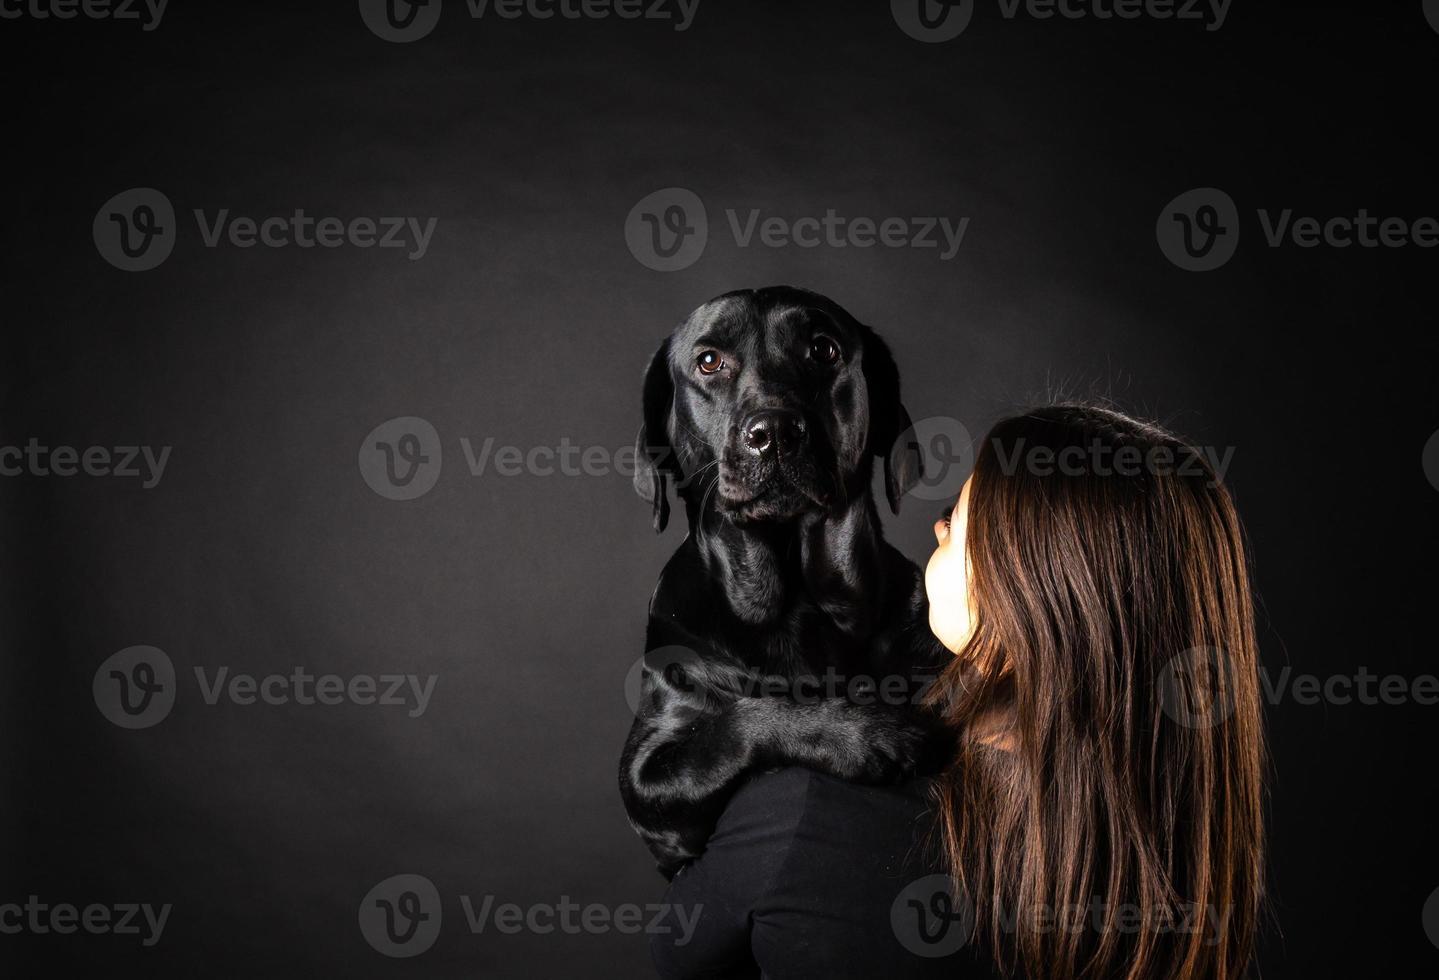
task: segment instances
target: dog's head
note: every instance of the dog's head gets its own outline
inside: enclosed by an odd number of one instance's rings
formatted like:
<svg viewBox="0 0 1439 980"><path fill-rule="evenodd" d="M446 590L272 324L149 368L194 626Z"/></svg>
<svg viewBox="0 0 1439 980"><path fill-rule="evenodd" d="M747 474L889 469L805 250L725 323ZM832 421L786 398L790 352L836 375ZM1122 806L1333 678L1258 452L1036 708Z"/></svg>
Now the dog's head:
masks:
<svg viewBox="0 0 1439 980"><path fill-rule="evenodd" d="M789 521L807 512L828 512L868 491L874 455L884 462L886 495L893 511L923 471L909 416L900 402L898 373L888 348L876 334L826 297L790 286L727 293L701 306L663 342L652 359L644 382L644 418L637 445L636 490L653 505L655 529L662 532L668 520L667 482L694 508L712 507L735 524Z"/></svg>

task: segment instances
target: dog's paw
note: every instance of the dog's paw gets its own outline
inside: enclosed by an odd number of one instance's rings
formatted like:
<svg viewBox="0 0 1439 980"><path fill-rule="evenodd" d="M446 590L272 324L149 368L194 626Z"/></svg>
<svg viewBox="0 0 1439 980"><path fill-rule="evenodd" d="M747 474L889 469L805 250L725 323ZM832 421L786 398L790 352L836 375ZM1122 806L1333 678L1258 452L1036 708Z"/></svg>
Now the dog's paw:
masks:
<svg viewBox="0 0 1439 980"><path fill-rule="evenodd" d="M914 775L929 735L928 727L910 713L892 709L846 705L845 716L834 729L837 739L833 760L832 774L851 781L876 784L887 784L900 782Z"/></svg>

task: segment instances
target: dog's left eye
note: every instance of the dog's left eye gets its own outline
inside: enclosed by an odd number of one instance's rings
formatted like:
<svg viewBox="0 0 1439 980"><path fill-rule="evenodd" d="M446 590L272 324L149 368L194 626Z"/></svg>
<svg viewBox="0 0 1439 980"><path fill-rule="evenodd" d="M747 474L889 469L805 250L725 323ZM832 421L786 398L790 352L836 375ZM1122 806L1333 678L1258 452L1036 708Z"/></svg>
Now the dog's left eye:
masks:
<svg viewBox="0 0 1439 980"><path fill-rule="evenodd" d="M840 352L838 345L833 339L823 335L817 335L812 339L810 349L811 356L817 361L824 364L832 364L838 359Z"/></svg>

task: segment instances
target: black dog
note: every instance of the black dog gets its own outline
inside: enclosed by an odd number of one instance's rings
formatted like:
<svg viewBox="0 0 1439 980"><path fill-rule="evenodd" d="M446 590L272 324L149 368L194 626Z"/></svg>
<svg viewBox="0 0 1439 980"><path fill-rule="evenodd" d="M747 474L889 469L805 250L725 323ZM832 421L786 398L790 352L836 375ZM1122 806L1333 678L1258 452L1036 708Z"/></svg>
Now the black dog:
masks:
<svg viewBox="0 0 1439 980"><path fill-rule="evenodd" d="M685 504L689 534L664 569L651 601L640 706L622 757L619 781L629 817L668 877L701 852L732 789L748 770L796 763L854 781L889 781L909 773L937 732L912 704L920 684L948 657L928 629L923 585L919 570L883 539L871 489L873 457L883 460L886 494L894 512L923 465L889 350L873 332L825 297L789 286L728 293L700 307L658 348L645 377L635 488L653 507L655 529L662 532L669 518L668 482Z"/></svg>

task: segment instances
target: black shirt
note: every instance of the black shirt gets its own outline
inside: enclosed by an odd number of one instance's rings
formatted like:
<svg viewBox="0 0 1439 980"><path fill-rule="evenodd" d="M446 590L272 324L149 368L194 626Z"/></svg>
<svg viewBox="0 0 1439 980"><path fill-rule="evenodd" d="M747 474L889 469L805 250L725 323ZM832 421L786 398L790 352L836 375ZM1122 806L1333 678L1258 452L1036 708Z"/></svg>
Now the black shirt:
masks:
<svg viewBox="0 0 1439 980"><path fill-rule="evenodd" d="M686 907L695 925L687 938L676 930L651 937L651 952L660 976L666 980L764 978L768 980L945 978L990 977L988 963L969 940L972 921L964 902L954 900L944 868L930 842L933 819L921 780L897 788L860 786L798 767L754 776L732 797L704 854L674 877L665 902Z"/></svg>

